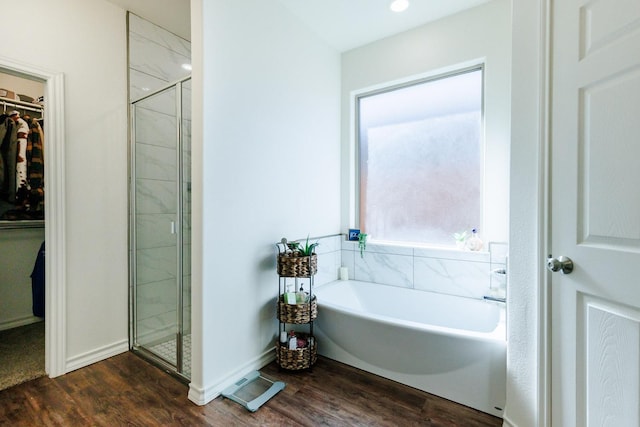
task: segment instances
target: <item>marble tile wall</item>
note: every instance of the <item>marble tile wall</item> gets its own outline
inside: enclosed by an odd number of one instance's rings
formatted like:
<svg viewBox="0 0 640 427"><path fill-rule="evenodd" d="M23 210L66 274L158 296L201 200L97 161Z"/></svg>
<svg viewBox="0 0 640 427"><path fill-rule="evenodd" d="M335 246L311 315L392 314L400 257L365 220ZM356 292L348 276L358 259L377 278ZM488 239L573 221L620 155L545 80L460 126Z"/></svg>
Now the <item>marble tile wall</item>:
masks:
<svg viewBox="0 0 640 427"><path fill-rule="evenodd" d="M506 287L506 275L495 274L495 270L506 269L507 244L501 243L491 243L486 246L491 252L473 252L450 249L418 248L404 246L369 244L361 257L358 247L358 243L347 241L344 235L318 238L319 245L316 250L318 257L318 271L313 281L316 287L336 280L341 266L347 267L350 280L359 280L395 286L475 298L481 298L492 293L490 287Z"/></svg>
<svg viewBox="0 0 640 427"><path fill-rule="evenodd" d="M343 238L341 242L341 265L348 268L350 280L360 280L389 285L475 298L482 298L490 293L490 283L491 271L500 268L506 269L506 251L500 256L491 257L490 252L472 252L456 250L423 248L373 244L369 244L361 257L357 242L348 241Z"/></svg>
<svg viewBox="0 0 640 427"><path fill-rule="evenodd" d="M134 14L129 13L129 56L130 96L131 102L139 99L147 94L164 87L186 76L190 75L190 71L183 68L183 64L191 64L191 45L189 41L185 40L154 24L141 18Z"/></svg>
<svg viewBox="0 0 640 427"><path fill-rule="evenodd" d="M131 216L136 226L137 292L138 310L136 314L138 341L143 344L174 337L177 311L177 298L176 294L178 253L176 234L171 233L171 222L176 220L178 187L177 182L177 164L178 156L177 135L176 90L168 90L137 103L135 109L135 192L136 212ZM190 63L190 43L183 39L133 14L129 14L129 54L130 100L135 101L190 74L182 65ZM182 254L185 333L190 333L190 223L190 179L185 179L181 187L184 196L183 209L185 219L182 226L184 240ZM183 86L182 130L183 144L182 156L184 176L190 176L190 143L191 129L190 82Z"/></svg>
<svg viewBox="0 0 640 427"><path fill-rule="evenodd" d="M183 238L183 323L184 328L183 333L186 335L191 333L191 81L189 80L182 85L182 165L183 169L182 174L183 178L182 187L183 209L183 222L182 226Z"/></svg>
<svg viewBox="0 0 640 427"><path fill-rule="evenodd" d="M337 279L342 260L341 259L341 242L344 237L337 235L318 239L319 244L316 249L316 253L318 254L318 271L314 279L314 284L317 286L334 281Z"/></svg>
<svg viewBox="0 0 640 427"><path fill-rule="evenodd" d="M320 244L316 248L315 252L318 256L318 270L314 278L314 286L318 286L335 281L338 276L339 269L341 265L341 242L344 236L336 235L312 240L310 243L318 242ZM309 279L298 278L296 282L298 286L302 285L306 291L309 287ZM286 283L290 285L294 283L293 279L286 279ZM300 241L304 243L305 239L301 239Z"/></svg>

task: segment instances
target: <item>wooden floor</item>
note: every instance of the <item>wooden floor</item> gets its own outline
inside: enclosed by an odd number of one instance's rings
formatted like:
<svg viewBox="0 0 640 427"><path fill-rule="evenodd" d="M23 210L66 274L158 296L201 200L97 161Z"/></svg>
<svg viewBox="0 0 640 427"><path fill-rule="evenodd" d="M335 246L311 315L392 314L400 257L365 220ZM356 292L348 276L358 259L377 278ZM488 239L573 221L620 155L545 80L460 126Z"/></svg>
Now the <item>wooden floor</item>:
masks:
<svg viewBox="0 0 640 427"><path fill-rule="evenodd" d="M262 373L285 382L287 387L253 414L236 403L220 397L205 406L197 406L187 399L188 387L131 353L126 353L54 379L42 378L7 389L0 392L0 425L23 426L289 426L500 426L503 420L321 357L311 372L291 373L279 370L274 362L262 369Z"/></svg>

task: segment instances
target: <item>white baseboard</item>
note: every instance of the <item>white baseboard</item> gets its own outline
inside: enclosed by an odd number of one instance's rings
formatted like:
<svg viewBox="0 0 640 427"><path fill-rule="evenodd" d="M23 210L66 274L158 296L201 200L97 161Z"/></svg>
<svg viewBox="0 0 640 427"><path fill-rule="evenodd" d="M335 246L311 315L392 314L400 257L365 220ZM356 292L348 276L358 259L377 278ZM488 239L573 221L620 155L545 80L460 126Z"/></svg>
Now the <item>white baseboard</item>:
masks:
<svg viewBox="0 0 640 427"><path fill-rule="evenodd" d="M517 425L510 420L507 415L503 415L503 427L517 427Z"/></svg>
<svg viewBox="0 0 640 427"><path fill-rule="evenodd" d="M129 345L128 338L124 340L120 341L70 358L66 360L65 373L67 373L82 368L116 355L129 351Z"/></svg>
<svg viewBox="0 0 640 427"><path fill-rule="evenodd" d="M201 388L196 387L193 383L190 383L188 397L192 402L200 406L205 405L220 395L223 390L233 384L244 375L251 371L260 369L275 360L275 349L272 348L216 381L215 383Z"/></svg>
<svg viewBox="0 0 640 427"><path fill-rule="evenodd" d="M9 320L3 320L0 324L0 331L14 328L31 324L36 323L44 319L34 316L30 315L28 316L22 317Z"/></svg>

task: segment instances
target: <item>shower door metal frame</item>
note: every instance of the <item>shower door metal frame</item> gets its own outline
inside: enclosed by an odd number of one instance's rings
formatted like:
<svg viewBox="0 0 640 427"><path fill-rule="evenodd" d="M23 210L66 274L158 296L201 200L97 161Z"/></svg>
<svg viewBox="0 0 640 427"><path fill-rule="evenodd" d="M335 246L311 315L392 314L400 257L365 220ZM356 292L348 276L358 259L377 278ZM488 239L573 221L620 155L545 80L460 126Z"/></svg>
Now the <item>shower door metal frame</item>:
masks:
<svg viewBox="0 0 640 427"><path fill-rule="evenodd" d="M130 241L129 268L130 275L129 334L129 346L131 350L173 375L184 382L189 382L190 378L184 375L184 354L183 350L184 338L184 300L183 293L184 289L183 266L184 239L183 232L184 208L183 182L184 164L183 142L182 89L183 84L191 80L191 75L146 95L130 103L131 124L130 139L130 171L129 194L130 203L129 226ZM137 249L136 202L136 104L172 89L176 90L176 181L177 199L176 219L172 228L176 234L176 282L177 296L176 319L176 365L141 345L137 344L137 272L136 253Z"/></svg>

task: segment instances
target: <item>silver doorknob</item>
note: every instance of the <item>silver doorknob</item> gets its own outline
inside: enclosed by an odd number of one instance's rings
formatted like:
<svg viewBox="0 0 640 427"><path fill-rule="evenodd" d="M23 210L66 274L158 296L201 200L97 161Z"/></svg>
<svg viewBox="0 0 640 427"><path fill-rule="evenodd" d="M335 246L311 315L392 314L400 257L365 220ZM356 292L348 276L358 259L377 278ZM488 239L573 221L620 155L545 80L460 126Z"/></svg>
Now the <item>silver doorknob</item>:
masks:
<svg viewBox="0 0 640 427"><path fill-rule="evenodd" d="M573 262L570 258L563 256L557 258L553 258L550 254L547 260L547 269L552 272L556 272L561 271L562 274L570 274L573 270L574 266Z"/></svg>

